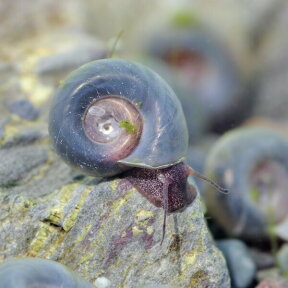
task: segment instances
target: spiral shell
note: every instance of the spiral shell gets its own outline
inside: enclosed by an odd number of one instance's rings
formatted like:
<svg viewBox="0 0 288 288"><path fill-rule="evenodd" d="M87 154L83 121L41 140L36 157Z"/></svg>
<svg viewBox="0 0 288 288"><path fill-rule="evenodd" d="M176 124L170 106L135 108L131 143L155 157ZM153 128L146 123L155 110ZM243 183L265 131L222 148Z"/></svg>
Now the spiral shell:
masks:
<svg viewBox="0 0 288 288"><path fill-rule="evenodd" d="M97 176L112 176L134 167L157 169L171 166L182 161L186 154L188 143L188 135L187 128L181 105L173 91L161 77L146 67L129 61L117 59L106 59L92 62L79 68L67 78L59 89L54 99L50 113L49 130L54 147L67 163L85 173ZM108 138L102 137L105 133L109 134Z"/></svg>

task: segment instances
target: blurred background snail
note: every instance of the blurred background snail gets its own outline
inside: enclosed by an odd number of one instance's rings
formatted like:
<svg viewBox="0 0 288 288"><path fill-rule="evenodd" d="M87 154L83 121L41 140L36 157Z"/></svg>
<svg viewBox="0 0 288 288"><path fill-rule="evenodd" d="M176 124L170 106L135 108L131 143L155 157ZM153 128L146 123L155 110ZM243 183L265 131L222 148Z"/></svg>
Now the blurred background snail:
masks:
<svg viewBox="0 0 288 288"><path fill-rule="evenodd" d="M226 192L208 179L193 170L182 162L186 155L188 147L188 133L186 123L180 103L175 94L166 82L150 69L130 61L115 59L106 59L92 62L79 68L66 79L58 91L53 103L50 114L49 131L55 149L66 162L86 174L97 176L113 176L126 171L125 178L156 206L164 208L165 213L163 234L164 238L166 213L176 211L185 207L192 202L196 195L195 189L187 184L187 178L190 174L199 177L211 182L219 191Z"/></svg>
<svg viewBox="0 0 288 288"><path fill-rule="evenodd" d="M180 101L188 106L195 102L193 98L198 100L205 113L208 122L206 127L215 132L221 132L231 129L231 121L235 126L245 119L250 112L252 103L252 98L247 93L247 82L244 75L240 70L227 44L221 37L215 37L213 30L208 28L200 21L193 19L191 24L177 26L174 22L164 28L160 29L146 41L147 53L155 57L166 64L175 71L179 77L181 82L188 88L189 93L179 95ZM188 115L187 120L189 127L189 122L193 120L194 115Z"/></svg>
<svg viewBox="0 0 288 288"><path fill-rule="evenodd" d="M20 258L18 259L10 259L0 264L0 288L31 288L40 287L47 288L90 288L94 287L94 286L83 280L79 278L71 271L68 268L61 264L51 260L36 258Z"/></svg>
<svg viewBox="0 0 288 288"><path fill-rule="evenodd" d="M272 232L283 238L282 231L287 231L287 229L281 229L282 225L287 226L288 217L287 208L288 201L287 192L288 148L288 139L284 133L281 126L271 125L269 128L268 122L263 125L243 127L227 133L218 140L213 147L207 159L206 172L214 180L223 185L233 192L227 197L222 197L222 195L215 195L208 186L204 191L204 196L208 211L225 231L229 235L239 237L253 241L259 241L259 239L268 239Z"/></svg>

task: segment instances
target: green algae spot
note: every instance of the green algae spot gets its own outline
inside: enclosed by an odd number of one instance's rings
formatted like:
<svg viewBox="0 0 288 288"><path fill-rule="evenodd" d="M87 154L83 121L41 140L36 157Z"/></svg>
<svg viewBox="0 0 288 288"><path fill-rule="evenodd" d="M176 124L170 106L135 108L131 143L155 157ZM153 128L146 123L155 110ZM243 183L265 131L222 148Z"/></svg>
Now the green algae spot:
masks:
<svg viewBox="0 0 288 288"><path fill-rule="evenodd" d="M135 132L137 128L137 126L133 125L129 120L125 119L120 121L119 120L119 125L120 127L125 129L126 131L127 132L132 134L135 133Z"/></svg>
<svg viewBox="0 0 288 288"><path fill-rule="evenodd" d="M65 80L60 80L59 83L59 87L62 87L60 88L64 87L65 83Z"/></svg>
<svg viewBox="0 0 288 288"><path fill-rule="evenodd" d="M178 12L174 14L171 20L172 20L171 22L178 27L191 27L196 26L200 23L199 22L196 16L190 12L184 11L178 11Z"/></svg>
<svg viewBox="0 0 288 288"><path fill-rule="evenodd" d="M142 102L137 100L138 99L133 99L132 101L135 105L136 108L140 109L143 103Z"/></svg>
<svg viewBox="0 0 288 288"><path fill-rule="evenodd" d="M259 189L258 189L255 187L254 187L250 190L250 194L253 201L256 202L258 201L260 197L260 193Z"/></svg>

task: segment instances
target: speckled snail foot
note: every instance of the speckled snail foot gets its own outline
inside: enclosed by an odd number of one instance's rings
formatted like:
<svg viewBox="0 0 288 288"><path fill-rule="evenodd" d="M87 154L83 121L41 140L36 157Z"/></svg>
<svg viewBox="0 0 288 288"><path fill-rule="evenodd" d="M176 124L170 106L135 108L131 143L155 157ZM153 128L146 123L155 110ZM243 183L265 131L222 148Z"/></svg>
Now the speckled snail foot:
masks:
<svg viewBox="0 0 288 288"><path fill-rule="evenodd" d="M83 280L79 278L71 271L63 265L54 261L50 260L43 259L37 258L21 258L17 259L10 259L0 264L0 288L93 288L94 286Z"/></svg>
<svg viewBox="0 0 288 288"><path fill-rule="evenodd" d="M188 135L186 123L180 103L175 94L165 81L151 70L134 62L117 59L106 59L92 62L80 67L65 80L56 95L50 112L49 131L54 146L59 155L70 165L86 174L103 177L116 175L125 172L125 177L133 185L156 206L164 208L165 213L176 211L185 207L191 203L196 195L195 189L187 188L187 177L195 172L182 162L186 155L188 146ZM163 237L165 232L165 216L164 221Z"/></svg>
<svg viewBox="0 0 288 288"><path fill-rule="evenodd" d="M207 186L204 192L204 196L208 211L221 226L230 235L256 241L260 238L264 239L269 237L269 229L273 228L275 233L277 226L288 220L288 214L287 210L288 200L287 188L288 184L287 180L288 170L288 138L278 129L266 127L243 127L235 130L226 134L215 144L210 153L207 160L206 174L233 192L227 197L220 194L216 194Z"/></svg>

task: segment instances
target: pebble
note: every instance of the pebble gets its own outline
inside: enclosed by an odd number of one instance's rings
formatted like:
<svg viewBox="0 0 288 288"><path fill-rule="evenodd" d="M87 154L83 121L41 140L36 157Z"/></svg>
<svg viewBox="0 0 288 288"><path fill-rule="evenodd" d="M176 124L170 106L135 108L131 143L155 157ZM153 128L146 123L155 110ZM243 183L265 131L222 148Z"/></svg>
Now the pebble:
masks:
<svg viewBox="0 0 288 288"><path fill-rule="evenodd" d="M256 266L248 252L248 250L246 246L243 242L239 240L235 240L231 239L232 240L221 240L216 242L217 246L223 253L226 260L231 279L231 284L233 288L244 288L249 287L255 277L256 271Z"/></svg>
<svg viewBox="0 0 288 288"><path fill-rule="evenodd" d="M26 120L32 121L36 119L37 119L38 115L39 115L38 111L31 102L25 99L17 99L10 101L8 104L8 108L10 112L17 115L22 118Z"/></svg>
<svg viewBox="0 0 288 288"><path fill-rule="evenodd" d="M107 288L111 287L111 281L105 277L99 277L95 280L94 284L96 287L97 288Z"/></svg>
<svg viewBox="0 0 288 288"><path fill-rule="evenodd" d="M275 262L273 256L269 253L261 251L255 248L251 248L250 250L249 248L249 253L253 260L256 265L258 271L259 270L266 269L274 266L275 264Z"/></svg>
<svg viewBox="0 0 288 288"><path fill-rule="evenodd" d="M284 244L279 251L277 255L278 264L281 272L285 275L288 275L288 244Z"/></svg>
<svg viewBox="0 0 288 288"><path fill-rule="evenodd" d="M31 147L18 147L13 149L4 149L0 150L0 187L2 186L7 187L16 185L21 180L27 177L30 171L42 164L48 160L48 152L46 148L42 146L35 146Z"/></svg>

